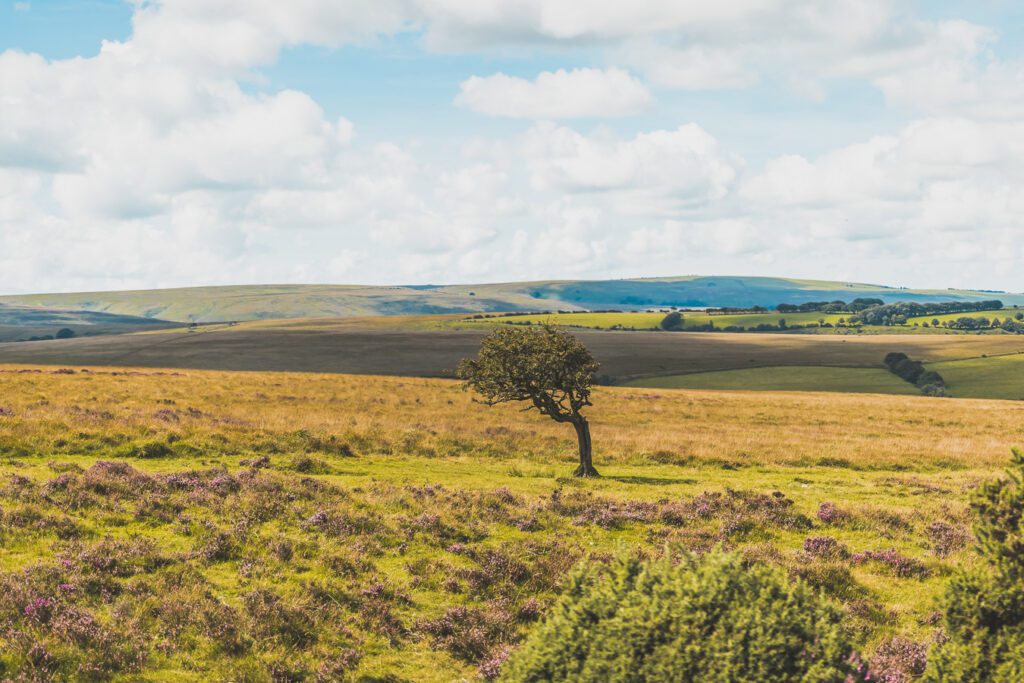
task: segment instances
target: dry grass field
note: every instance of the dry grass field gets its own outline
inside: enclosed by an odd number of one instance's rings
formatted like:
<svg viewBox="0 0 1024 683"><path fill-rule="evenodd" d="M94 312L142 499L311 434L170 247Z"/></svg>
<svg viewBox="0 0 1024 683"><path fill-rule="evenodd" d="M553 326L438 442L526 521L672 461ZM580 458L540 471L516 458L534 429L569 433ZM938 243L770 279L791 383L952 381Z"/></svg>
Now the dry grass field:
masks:
<svg viewBox="0 0 1024 683"><path fill-rule="evenodd" d="M485 408L450 380L346 375L28 366L0 365L0 675L33 670L39 677L150 680L469 680L504 647L514 647L556 596L568 566L584 556L608 557L623 552L657 555L669 546L701 551L721 545L810 581L843 606L865 652L896 634L924 643L932 636L937 599L952 569L971 562L966 504L969 488L999 472L1013 444L1024 443L1024 405L1012 402L895 396L599 388L591 411L599 481L566 479L574 460L572 431L514 407ZM817 556L821 536L837 539L842 556Z"/></svg>

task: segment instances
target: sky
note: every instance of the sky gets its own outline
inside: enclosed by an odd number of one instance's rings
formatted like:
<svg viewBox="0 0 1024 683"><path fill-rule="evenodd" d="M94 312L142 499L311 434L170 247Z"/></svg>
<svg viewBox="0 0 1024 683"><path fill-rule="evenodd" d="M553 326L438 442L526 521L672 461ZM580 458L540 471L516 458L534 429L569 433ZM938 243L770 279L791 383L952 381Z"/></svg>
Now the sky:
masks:
<svg viewBox="0 0 1024 683"><path fill-rule="evenodd" d="M1008 0L719 0L0 0L0 294L230 284L281 283L425 284L684 275L757 275L855 281L915 287L1024 291L1024 4Z"/></svg>

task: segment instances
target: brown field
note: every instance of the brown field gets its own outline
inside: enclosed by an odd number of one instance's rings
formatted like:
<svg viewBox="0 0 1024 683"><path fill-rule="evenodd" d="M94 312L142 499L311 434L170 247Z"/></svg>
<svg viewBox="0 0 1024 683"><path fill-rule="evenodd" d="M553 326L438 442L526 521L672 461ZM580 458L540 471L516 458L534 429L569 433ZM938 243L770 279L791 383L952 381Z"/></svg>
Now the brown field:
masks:
<svg viewBox="0 0 1024 683"><path fill-rule="evenodd" d="M233 326L210 326L194 332L177 331L35 343L0 344L0 363L20 363L188 368L220 370L258 370L447 377L461 358L474 354L485 331L444 329L445 317L413 318L329 319L243 323ZM900 350L921 361L953 360L1024 352L1024 339L1016 336L959 336L892 335L882 336L814 336L810 335L576 331L602 364L601 372L615 382L641 377L773 366L881 367L885 353Z"/></svg>

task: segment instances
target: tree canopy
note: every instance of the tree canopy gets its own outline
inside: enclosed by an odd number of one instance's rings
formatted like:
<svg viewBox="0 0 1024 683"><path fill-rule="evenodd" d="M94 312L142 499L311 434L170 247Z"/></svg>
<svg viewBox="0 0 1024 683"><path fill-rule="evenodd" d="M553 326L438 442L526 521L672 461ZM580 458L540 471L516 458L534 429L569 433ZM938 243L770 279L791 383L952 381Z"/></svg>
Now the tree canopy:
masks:
<svg viewBox="0 0 1024 683"><path fill-rule="evenodd" d="M576 429L580 448L580 466L576 472L578 476L598 476L592 465L589 426L581 411L591 404L591 387L599 365L585 346L574 336L550 326L536 328L499 328L484 339L477 357L463 360L458 369L458 376L464 380L464 386L478 393L485 404L492 405L509 402L528 402L528 409L534 409L556 421L572 423Z"/></svg>

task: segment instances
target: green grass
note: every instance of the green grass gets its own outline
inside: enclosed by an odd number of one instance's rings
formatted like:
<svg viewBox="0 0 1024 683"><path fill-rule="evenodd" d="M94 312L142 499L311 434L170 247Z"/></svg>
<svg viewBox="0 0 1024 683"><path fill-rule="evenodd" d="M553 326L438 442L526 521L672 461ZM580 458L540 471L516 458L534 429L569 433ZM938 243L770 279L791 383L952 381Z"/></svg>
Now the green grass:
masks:
<svg viewBox="0 0 1024 683"><path fill-rule="evenodd" d="M554 325L604 329L617 328L644 330L658 329L665 314L658 312L622 312L618 313L559 313L528 315L513 315L470 321L477 324L513 323L550 324ZM788 325L802 325L815 324L822 320L833 325L849 314L795 313L782 314L775 312L740 314L715 314L683 311L684 329L696 329L711 323L717 328L723 329L732 326L748 328L761 324L778 325L780 320L785 320Z"/></svg>
<svg viewBox="0 0 1024 683"><path fill-rule="evenodd" d="M980 398L984 397L1020 400L1024 399L1024 354L1009 355L986 357L928 364L928 369L938 372L945 380L949 394L958 398Z"/></svg>
<svg viewBox="0 0 1024 683"><path fill-rule="evenodd" d="M974 318L986 318L990 320L996 318L1003 320L1008 317L1013 318L1016 314L1021 312L1021 309L1007 308L1003 309L945 314L941 315L921 316L909 318L908 325L928 323L930 326L932 321L937 319L942 323L948 321L953 321L963 317Z"/></svg>
<svg viewBox="0 0 1024 683"><path fill-rule="evenodd" d="M809 391L916 395L920 393L915 387L901 380L886 370L871 368L851 368L794 366L790 367L772 367L644 378L626 382L625 386L722 390L789 391Z"/></svg>
<svg viewBox="0 0 1024 683"><path fill-rule="evenodd" d="M898 632L924 640L932 630L919 624L935 608L950 569L971 558L964 549L947 559L932 558L923 530L932 520L961 519L962 500L922 496L922 491L956 491L978 473L889 474L856 472L834 467L724 469L647 464L606 466L603 480L577 483L559 479L564 463L366 456L355 460L320 455L334 473L308 476L288 471L291 453L272 456L272 469L257 478L266 491L243 484L239 491L216 498L170 491L109 493L107 503L90 499L68 511L37 494L58 475L33 456L0 466L5 478L15 474L28 479L4 505L11 517L41 515L40 531L8 525L0 579L17 583L24 568L51 566L51 547L72 557L111 540L123 543L152 542L156 566L128 577L106 577L116 597L110 602L82 591L67 602L89 613L116 638L128 638L127 623L162 631L164 645L149 652L140 680L206 681L232 670L313 669L344 647L356 647L362 658L348 679L392 675L402 680L443 681L473 678L477 661L449 653L424 633L425 623L458 606L495 614L535 597L547 606L557 594L563 570L586 553L657 552L665 541L693 548L723 541L753 559L764 559L795 572L802 570L801 547L806 536L831 535L853 552L887 547L923 561L931 575L925 579L893 577L883 566L850 565L849 583L823 585L838 603L866 600L887 610L885 618L850 617L851 624L865 631L864 648L885 634ZM809 526L795 529L760 520L727 532L727 520L714 517L680 527L653 520L582 522L615 506L689 501L701 493L729 490L755 495L783 492ZM245 598L257 591L268 593L311 618L312 644L294 647L262 632L281 628L275 616L248 613ZM210 598L230 611L219 616L253 641L235 655L201 631L178 634L167 621L207 609ZM214 456L199 462L124 460L142 477L180 475L246 479L238 457ZM377 519L378 531L351 531L338 539L302 522L324 506L335 513ZM501 572L482 562L487 551L523 564L533 577L525 586L496 573L495 583L482 589L466 588L477 572ZM855 516L848 526L825 525L814 518L821 502L832 502ZM203 559L213 529L230 533L231 545L216 557ZM82 582L99 574L75 561L60 580ZM84 478L109 487L117 481L94 474L92 457L69 461L88 471ZM490 646L517 642L532 626L522 621ZM579 508L578 512L549 510L555 490ZM77 541L60 540L46 525L58 522L80 535ZM538 530L522 532L514 524L532 515L540 519ZM393 636L375 619L379 611L401 627ZM95 653L53 648L69 662ZM374 584L388 587L378 602L363 597ZM183 521L163 517L161 506L179 510ZM468 549L468 556L447 549L457 542ZM292 547L294 555L285 559L275 548ZM437 488L437 495L417 495L425 487ZM71 474L72 491L84 475ZM246 680L271 680L265 672ZM183 572L188 584L175 583Z"/></svg>

